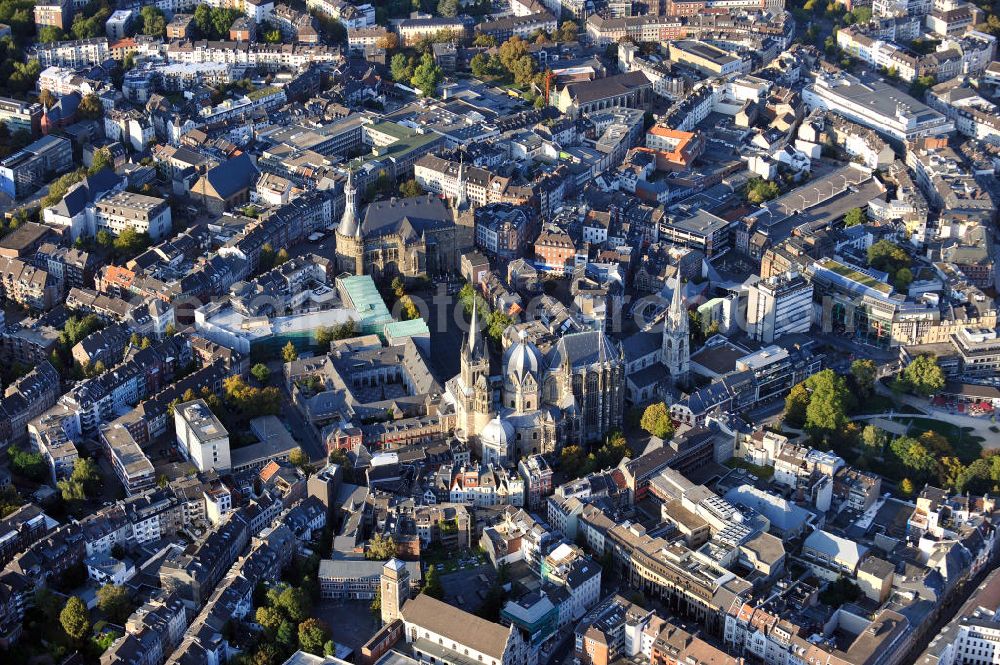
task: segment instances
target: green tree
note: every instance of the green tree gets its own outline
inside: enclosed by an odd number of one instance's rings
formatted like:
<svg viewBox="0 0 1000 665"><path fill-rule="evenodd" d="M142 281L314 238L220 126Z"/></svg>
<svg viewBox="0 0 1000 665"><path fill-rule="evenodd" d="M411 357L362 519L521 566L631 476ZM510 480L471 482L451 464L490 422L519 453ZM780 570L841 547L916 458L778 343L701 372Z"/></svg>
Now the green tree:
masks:
<svg viewBox="0 0 1000 665"><path fill-rule="evenodd" d="M894 288L900 292L906 292L913 280L913 274L909 267L901 267L895 274L893 281Z"/></svg>
<svg viewBox="0 0 1000 665"><path fill-rule="evenodd" d="M775 182L764 180L760 178L754 178L747 182L746 193L746 197L748 201L755 204L759 204L776 198L780 193L778 186Z"/></svg>
<svg viewBox="0 0 1000 665"><path fill-rule="evenodd" d="M935 357L928 355L921 355L914 359L903 371L903 381L908 390L916 394L929 397L942 389L945 383L945 376Z"/></svg>
<svg viewBox="0 0 1000 665"><path fill-rule="evenodd" d="M401 315L404 320L414 320L420 318L420 313L418 308L410 296L404 294L399 300L399 303L401 307Z"/></svg>
<svg viewBox="0 0 1000 665"><path fill-rule="evenodd" d="M941 485L954 491L960 493L964 491L964 484L966 477L966 468L956 457L944 457L940 459L939 468L939 481Z"/></svg>
<svg viewBox="0 0 1000 665"><path fill-rule="evenodd" d="M47 89L42 89L39 94L39 102L47 109L53 107L58 100L55 95L53 95L51 91ZM6 124L3 129L7 130Z"/></svg>
<svg viewBox="0 0 1000 665"><path fill-rule="evenodd" d="M290 260L290 256L288 252L285 248L280 248L275 256L274 265L279 266L285 263Z"/></svg>
<svg viewBox="0 0 1000 665"><path fill-rule="evenodd" d="M513 319L503 311L497 309L489 313L486 319L486 327L485 332L488 338L498 345L503 335L503 334L509 326L513 324Z"/></svg>
<svg viewBox="0 0 1000 665"><path fill-rule="evenodd" d="M656 402L647 406L642 415L640 422L640 427L651 435L668 441L673 435L675 429L665 402Z"/></svg>
<svg viewBox="0 0 1000 665"><path fill-rule="evenodd" d="M80 483L89 491L95 489L100 481L100 475L98 467L91 458L80 458L76 460L71 477L72 480Z"/></svg>
<svg viewBox="0 0 1000 665"><path fill-rule="evenodd" d="M885 445L887 437L883 430L875 425L870 424L865 426L862 432L862 440L865 446L870 449L874 455L881 455Z"/></svg>
<svg viewBox="0 0 1000 665"><path fill-rule="evenodd" d="M579 29L578 25L572 21L564 21L560 26L558 30L554 35L555 40L559 42L567 42L576 41L578 37Z"/></svg>
<svg viewBox="0 0 1000 665"><path fill-rule="evenodd" d="M913 495L914 491L914 486L912 481L908 478L904 478L900 483L899 488L901 493L904 497L908 497Z"/></svg>
<svg viewBox="0 0 1000 665"><path fill-rule="evenodd" d="M302 468L308 467L310 463L309 456L300 448L295 448L290 454L289 459L290 463L297 467Z"/></svg>
<svg viewBox="0 0 1000 665"><path fill-rule="evenodd" d="M901 466L908 470L913 472L920 478L925 479L930 477L935 471L937 467L937 460L919 441L911 437L904 436L893 440L889 446L891 452Z"/></svg>
<svg viewBox="0 0 1000 665"><path fill-rule="evenodd" d="M405 198L421 196L425 193L423 189L416 180L412 179L405 181L399 185L399 190L400 196Z"/></svg>
<svg viewBox="0 0 1000 665"><path fill-rule="evenodd" d="M18 62L13 62L13 71L7 79L7 87L13 91L23 93L33 88L41 72L41 65L39 60L33 58L24 63Z"/></svg>
<svg viewBox="0 0 1000 665"><path fill-rule="evenodd" d="M282 349L282 358L284 362L289 363L294 361L298 359L298 354L296 349L293 343L290 340Z"/></svg>
<svg viewBox="0 0 1000 665"><path fill-rule="evenodd" d="M916 78L911 84L909 92L913 96L919 99L921 99L926 91L937 83L936 77L932 75L924 75Z"/></svg>
<svg viewBox="0 0 1000 665"><path fill-rule="evenodd" d="M63 40L64 36L61 29L55 26L44 26L39 29L37 38L40 43L48 43L57 42Z"/></svg>
<svg viewBox="0 0 1000 665"><path fill-rule="evenodd" d="M457 16L459 4L457 0L439 0L437 7L438 15L445 17L453 17Z"/></svg>
<svg viewBox="0 0 1000 665"><path fill-rule="evenodd" d="M483 53L477 53L469 62L471 74L478 78L486 78L492 74L489 64L489 57Z"/></svg>
<svg viewBox="0 0 1000 665"><path fill-rule="evenodd" d="M161 38L165 36L166 32L166 20L162 11L156 7L151 5L145 5L140 11L140 16L142 20L142 34Z"/></svg>
<svg viewBox="0 0 1000 665"><path fill-rule="evenodd" d="M505 69L511 72L515 62L521 58L529 55L528 48L528 44L518 36L513 36L502 44L499 49L499 59Z"/></svg>
<svg viewBox="0 0 1000 665"><path fill-rule="evenodd" d="M275 641L287 651L293 651L297 637L295 626L293 622L286 620L282 620L275 634Z"/></svg>
<svg viewBox="0 0 1000 665"><path fill-rule="evenodd" d="M843 430L847 423L847 410L849 392L843 377L838 376L833 370L826 369L808 378L805 385L810 391L809 403L806 409L806 417L804 428L816 436L826 437Z"/></svg>
<svg viewBox="0 0 1000 665"><path fill-rule="evenodd" d="M603 446L598 450L596 455L597 461L597 467L602 469L616 467L630 452L626 439L622 433L617 430L608 435L607 439Z"/></svg>
<svg viewBox="0 0 1000 665"><path fill-rule="evenodd" d="M385 536L380 533L376 533L374 537L368 542L368 548L365 553L366 558L372 560L387 560L397 556L397 547L393 536Z"/></svg>
<svg viewBox="0 0 1000 665"><path fill-rule="evenodd" d="M274 607L266 606L261 606L256 609L255 614L255 621L273 637L276 633L282 621L284 620L280 611Z"/></svg>
<svg viewBox="0 0 1000 665"><path fill-rule="evenodd" d="M789 426L799 428L805 424L806 420L806 412L810 399L810 394L804 384L800 383L792 387L785 400L785 407L783 419Z"/></svg>
<svg viewBox="0 0 1000 665"><path fill-rule="evenodd" d="M43 480L48 474L48 468L45 460L41 453L25 451L13 445L8 448L8 454L11 461L11 468L15 473L31 480L38 481Z"/></svg>
<svg viewBox="0 0 1000 665"><path fill-rule="evenodd" d="M412 78L414 73L414 65L412 60L402 53L397 53L392 58L390 62L390 69L392 78L395 82L408 84Z"/></svg>
<svg viewBox="0 0 1000 665"><path fill-rule="evenodd" d="M419 64L414 70L410 82L413 87L419 89L424 97L430 97L434 96L438 85L443 78L443 73L440 67L435 64L433 57L430 53L424 53Z"/></svg>
<svg viewBox="0 0 1000 665"><path fill-rule="evenodd" d="M327 626L322 622L315 618L308 618L300 623L298 627L298 633L299 645L302 650L312 654L322 656L324 653L324 645L330 636L330 632Z"/></svg>
<svg viewBox="0 0 1000 665"><path fill-rule="evenodd" d="M265 384L269 381L270 375L271 373L268 367L262 363L256 363L251 369L251 373L260 383Z"/></svg>
<svg viewBox="0 0 1000 665"><path fill-rule="evenodd" d="M961 481L961 485L965 491L978 495L984 494L991 491L993 486L991 476L990 461L981 458L973 461L966 467Z"/></svg>
<svg viewBox="0 0 1000 665"><path fill-rule="evenodd" d="M277 44L282 42L282 35L279 28L270 28L262 31L261 35L264 42L270 44Z"/></svg>
<svg viewBox="0 0 1000 665"><path fill-rule="evenodd" d="M272 246L268 243L264 243L259 251L258 264L258 270L262 272L268 271L274 266L275 252Z"/></svg>
<svg viewBox="0 0 1000 665"><path fill-rule="evenodd" d="M858 397L862 398L866 398L873 393L877 372L877 367L873 360L866 359L859 359L852 362L850 369L853 386L857 391Z"/></svg>
<svg viewBox="0 0 1000 665"><path fill-rule="evenodd" d="M291 621L296 623L304 621L308 617L311 607L309 596L304 590L298 587L289 586L285 586L277 597L274 604L276 608L280 611Z"/></svg>
<svg viewBox="0 0 1000 665"><path fill-rule="evenodd" d="M60 623L63 629L70 638L77 644L81 643L90 634L91 626L89 616L86 606L80 598L76 596L70 596L59 616Z"/></svg>
<svg viewBox="0 0 1000 665"><path fill-rule="evenodd" d="M491 48L497 46L497 41L495 37L491 35L479 33L475 35L472 46L476 47Z"/></svg>
<svg viewBox="0 0 1000 665"><path fill-rule="evenodd" d="M439 599L444 599L444 590L436 569L434 566L429 566L425 575L424 583L421 591L429 596Z"/></svg>
<svg viewBox="0 0 1000 665"><path fill-rule="evenodd" d="M865 219L864 211L860 208L856 207L851 209L845 214L844 221L846 227L852 227L864 223Z"/></svg>
<svg viewBox="0 0 1000 665"><path fill-rule="evenodd" d="M871 7L856 7L851 11L856 23L861 24L868 23L872 18L872 11Z"/></svg>
<svg viewBox="0 0 1000 665"><path fill-rule="evenodd" d="M131 601L129 591L123 586L110 584L106 584L97 590L98 607L112 622L122 626L130 614L131 608Z"/></svg>
<svg viewBox="0 0 1000 665"><path fill-rule="evenodd" d="M122 257L129 257L134 256L144 251L150 246L151 242L150 236L145 232L138 232L133 227L128 227L121 232L113 241L113 249Z"/></svg>
<svg viewBox="0 0 1000 665"><path fill-rule="evenodd" d="M93 153L91 164L88 168L88 173L92 175L97 173L106 168L114 169L114 164L110 152L107 148L101 148Z"/></svg>

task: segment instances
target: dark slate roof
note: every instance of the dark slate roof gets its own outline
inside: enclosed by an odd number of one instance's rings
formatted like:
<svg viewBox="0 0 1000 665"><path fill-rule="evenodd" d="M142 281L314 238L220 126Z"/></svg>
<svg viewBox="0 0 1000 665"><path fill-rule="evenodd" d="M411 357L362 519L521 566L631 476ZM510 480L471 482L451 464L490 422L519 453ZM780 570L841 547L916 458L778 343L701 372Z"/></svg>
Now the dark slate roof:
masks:
<svg viewBox="0 0 1000 665"><path fill-rule="evenodd" d="M582 367L612 359L617 359L619 354L608 337L601 331L586 331L564 335L552 348L546 359L549 369L558 369L567 358L572 367Z"/></svg>
<svg viewBox="0 0 1000 665"><path fill-rule="evenodd" d="M250 187L256 179L259 172L253 162L248 155L242 154L223 163L209 170L205 176L215 191L221 198L226 199L240 191Z"/></svg>
<svg viewBox="0 0 1000 665"><path fill-rule="evenodd" d="M624 339L622 345L626 360L631 361L643 357L660 349L662 342L662 334L654 331L640 331L631 335Z"/></svg>
<svg viewBox="0 0 1000 665"><path fill-rule="evenodd" d="M431 195L409 198L394 198L387 200L373 202L367 207L362 225L362 235L367 238L399 233L404 236L420 236L425 231L447 227L453 224L453 219L449 210L442 200Z"/></svg>
<svg viewBox="0 0 1000 665"><path fill-rule="evenodd" d="M93 202L102 195L118 186L122 180L111 168L105 168L95 174L87 176L76 186L72 188L54 208L56 213L63 216L72 217L83 211L87 204Z"/></svg>
<svg viewBox="0 0 1000 665"><path fill-rule="evenodd" d="M46 115L50 122L55 123L67 118L71 118L75 114L82 98L78 92L72 92L68 94L61 96L54 105L47 110Z"/></svg>
<svg viewBox="0 0 1000 665"><path fill-rule="evenodd" d="M644 73L638 71L577 83L572 83L568 85L570 96L578 105L615 96L627 94L637 88L650 85L649 80Z"/></svg>

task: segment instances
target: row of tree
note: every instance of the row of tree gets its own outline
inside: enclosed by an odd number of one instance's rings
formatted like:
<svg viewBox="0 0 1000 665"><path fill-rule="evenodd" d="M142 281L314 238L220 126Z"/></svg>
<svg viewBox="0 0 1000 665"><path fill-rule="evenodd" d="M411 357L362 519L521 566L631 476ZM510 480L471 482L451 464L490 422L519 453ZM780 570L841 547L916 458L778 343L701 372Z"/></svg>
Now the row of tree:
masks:
<svg viewBox="0 0 1000 665"><path fill-rule="evenodd" d="M324 622L310 616L311 600L306 590L283 583L267 589L256 609L254 619L264 630L264 639L259 642L254 651L248 651L238 657L240 663L251 665L267 665L281 662L297 649L316 655L333 655L335 651L330 629Z"/></svg>
<svg viewBox="0 0 1000 665"><path fill-rule="evenodd" d="M597 470L615 467L630 451L626 439L622 433L617 431L609 434L604 443L596 449L589 452L579 445L575 444L564 446L560 456L560 469L571 478L582 477Z"/></svg>
<svg viewBox="0 0 1000 665"><path fill-rule="evenodd" d="M850 373L846 378L829 369L824 370L793 386L785 401L784 423L792 427L805 429L812 437L815 442L829 445L843 436L848 424L848 415L854 412L860 404L874 393L874 384L877 374L877 368L874 362L869 360L857 360L852 363Z"/></svg>
<svg viewBox="0 0 1000 665"><path fill-rule="evenodd" d="M403 53L398 53L393 56L390 62L390 71L394 81L418 89L424 97L434 97L438 84L444 79L443 70L435 63L432 53L424 52L418 61L415 56L408 56Z"/></svg>

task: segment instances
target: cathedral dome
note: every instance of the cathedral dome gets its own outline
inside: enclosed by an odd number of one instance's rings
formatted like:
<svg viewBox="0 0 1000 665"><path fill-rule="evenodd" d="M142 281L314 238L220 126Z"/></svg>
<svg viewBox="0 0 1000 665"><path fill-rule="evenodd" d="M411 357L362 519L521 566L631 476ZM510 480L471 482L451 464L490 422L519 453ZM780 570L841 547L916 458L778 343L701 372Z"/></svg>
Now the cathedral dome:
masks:
<svg viewBox="0 0 1000 665"><path fill-rule="evenodd" d="M526 340L522 331L521 340L510 347L504 354L504 367L506 375L517 383L521 383L526 374L531 374L537 378L542 365L542 354L534 344Z"/></svg>
<svg viewBox="0 0 1000 665"><path fill-rule="evenodd" d="M504 450L514 439L515 434L513 426L506 420L496 417L487 423L480 434L480 441L484 449L489 448Z"/></svg>

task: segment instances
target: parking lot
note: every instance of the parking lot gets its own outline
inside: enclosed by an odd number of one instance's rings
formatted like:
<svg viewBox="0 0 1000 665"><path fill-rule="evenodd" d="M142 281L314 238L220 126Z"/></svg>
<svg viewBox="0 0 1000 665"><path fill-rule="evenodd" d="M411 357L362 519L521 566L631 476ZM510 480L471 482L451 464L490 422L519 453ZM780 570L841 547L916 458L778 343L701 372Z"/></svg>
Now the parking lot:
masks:
<svg viewBox="0 0 1000 665"><path fill-rule="evenodd" d="M312 615L324 621L331 629L333 641L355 650L361 646L380 628L381 620L370 608L371 601L345 600L325 600L313 607Z"/></svg>

